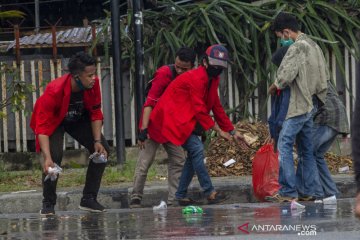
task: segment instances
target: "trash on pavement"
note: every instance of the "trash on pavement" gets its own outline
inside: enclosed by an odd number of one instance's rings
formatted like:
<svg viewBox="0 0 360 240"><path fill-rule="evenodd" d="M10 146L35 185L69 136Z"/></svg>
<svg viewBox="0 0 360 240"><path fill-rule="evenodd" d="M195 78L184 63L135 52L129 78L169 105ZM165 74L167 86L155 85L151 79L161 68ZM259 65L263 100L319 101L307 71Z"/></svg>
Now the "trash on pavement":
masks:
<svg viewBox="0 0 360 240"><path fill-rule="evenodd" d="M291 209L304 209L305 207L305 206L301 204L294 200L292 200L291 203Z"/></svg>
<svg viewBox="0 0 360 240"><path fill-rule="evenodd" d="M234 159L231 159L229 160L223 164L226 168L227 167L236 162Z"/></svg>
<svg viewBox="0 0 360 240"><path fill-rule="evenodd" d="M158 210L167 209L167 205L165 201L161 201L159 205L153 207L153 210Z"/></svg>
<svg viewBox="0 0 360 240"><path fill-rule="evenodd" d="M340 167L339 169L339 173L349 173L350 169L349 166L343 166L345 167Z"/></svg>
<svg viewBox="0 0 360 240"><path fill-rule="evenodd" d="M303 209L290 209L290 213L292 217L295 217L300 216L307 210Z"/></svg>
<svg viewBox="0 0 360 240"><path fill-rule="evenodd" d="M197 206L191 206L193 205L189 206L188 206L182 209L182 213L185 214L191 214L198 213L202 214L203 213L203 209L202 208Z"/></svg>

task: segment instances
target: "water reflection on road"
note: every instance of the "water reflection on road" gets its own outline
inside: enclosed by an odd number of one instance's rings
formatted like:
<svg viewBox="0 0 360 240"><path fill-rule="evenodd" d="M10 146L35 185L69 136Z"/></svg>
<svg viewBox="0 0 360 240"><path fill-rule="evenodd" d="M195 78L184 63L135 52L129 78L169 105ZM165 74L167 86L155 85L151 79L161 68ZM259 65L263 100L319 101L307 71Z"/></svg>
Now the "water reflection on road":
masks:
<svg viewBox="0 0 360 240"><path fill-rule="evenodd" d="M94 214L80 211L72 212L57 212L57 216L45 218L34 213L30 214L6 214L0 215L0 239L181 239L213 237L235 239L242 237L250 239L294 239L303 237L298 239L314 239L327 234L336 238L334 233L347 233L351 236L359 236L360 230L359 221L353 217L353 199L339 200L337 205L322 206L322 204L306 203L306 210L291 210L289 204L271 204L267 203L245 204L236 204L216 206L204 206L204 215L182 215L180 207L171 208L154 212L152 209L110 209L106 213Z"/></svg>

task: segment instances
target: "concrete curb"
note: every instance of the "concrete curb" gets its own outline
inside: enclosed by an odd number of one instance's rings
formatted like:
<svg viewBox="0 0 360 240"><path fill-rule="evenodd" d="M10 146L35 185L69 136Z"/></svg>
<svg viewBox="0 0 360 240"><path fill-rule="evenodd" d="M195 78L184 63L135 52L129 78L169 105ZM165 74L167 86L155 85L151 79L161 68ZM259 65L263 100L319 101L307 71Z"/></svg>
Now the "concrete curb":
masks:
<svg viewBox="0 0 360 240"><path fill-rule="evenodd" d="M34 213L40 210L42 203L42 191L31 190L27 192L0 193L0 214L11 213ZM231 197L224 203L238 203L257 202L253 194L252 183L251 176L244 176L240 177L215 177L211 179L216 190L224 191ZM131 183L127 183L120 186L114 186L101 188L98 198L99 202L108 208L114 209L119 208L129 208L128 202L132 190ZM143 207L151 207L159 204L160 200L165 200L167 195L167 181L161 182L148 182L144 190L144 194L142 203ZM77 209L82 195L82 188L75 189L57 190L58 198L56 210L69 211ZM333 178L340 192L338 198L350 198L356 196L356 185L354 181L354 176L350 174L344 175L334 175ZM195 178L189 188L189 196L197 200L203 200L204 198L200 186Z"/></svg>

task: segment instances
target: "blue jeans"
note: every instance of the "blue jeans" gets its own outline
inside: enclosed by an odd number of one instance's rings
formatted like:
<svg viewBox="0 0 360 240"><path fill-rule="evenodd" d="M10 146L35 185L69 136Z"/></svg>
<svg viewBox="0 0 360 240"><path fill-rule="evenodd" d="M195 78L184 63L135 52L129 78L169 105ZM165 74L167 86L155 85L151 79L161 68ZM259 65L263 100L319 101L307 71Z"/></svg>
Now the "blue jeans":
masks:
<svg viewBox="0 0 360 240"><path fill-rule="evenodd" d="M178 189L175 195L177 199L186 198L188 187L190 184L195 173L196 173L199 182L206 196L209 196L214 190L211 180L204 162L204 147L201 141L198 136L192 134L183 145L183 147L187 152L187 156L182 172L179 183Z"/></svg>
<svg viewBox="0 0 360 240"><path fill-rule="evenodd" d="M323 197L327 197L332 196L338 194L338 190L335 183L332 178L326 162L324 156L335 140L338 132L330 127L325 125L321 125L314 123L313 132L313 139L314 157L316 161L317 170L315 174L315 178L314 185L315 191L314 196L322 198ZM299 179L299 185L302 185L301 179ZM301 168L302 165L298 166Z"/></svg>
<svg viewBox="0 0 360 240"><path fill-rule="evenodd" d="M315 107L311 112L298 116L287 119L284 122L280 134L278 143L279 157L279 181L281 188L279 191L280 195L290 197L298 197L297 179L300 175L298 170L295 176L295 169L293 155L293 148L296 138L297 140L297 145L298 149L301 149L301 156L298 157L302 159L302 165L303 173L301 177L304 177L303 184L300 189L300 194L312 196L314 191L313 187L315 163L313 156L312 138L313 118L312 120L313 114L316 109Z"/></svg>

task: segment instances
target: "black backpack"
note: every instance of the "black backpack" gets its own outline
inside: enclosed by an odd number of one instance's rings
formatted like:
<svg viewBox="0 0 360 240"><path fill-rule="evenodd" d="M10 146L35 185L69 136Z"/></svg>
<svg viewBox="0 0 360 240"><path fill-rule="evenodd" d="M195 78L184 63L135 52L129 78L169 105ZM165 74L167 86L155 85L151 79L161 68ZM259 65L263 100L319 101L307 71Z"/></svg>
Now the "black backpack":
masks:
<svg viewBox="0 0 360 240"><path fill-rule="evenodd" d="M150 79L147 83L145 90L145 97L147 97L150 90L152 86L152 83L154 79L154 77ZM171 65L167 65L170 69L172 75L171 76L171 80L174 80L176 76L176 72L174 64L169 64Z"/></svg>

